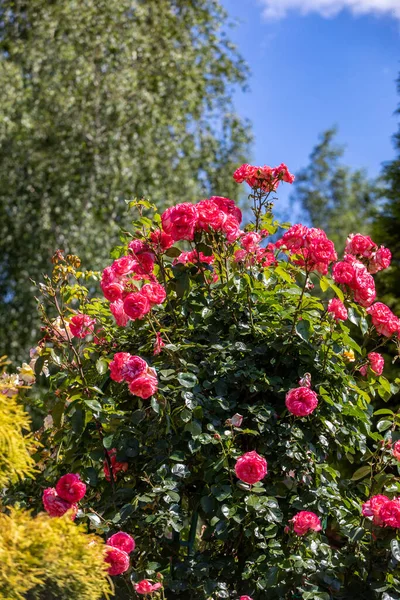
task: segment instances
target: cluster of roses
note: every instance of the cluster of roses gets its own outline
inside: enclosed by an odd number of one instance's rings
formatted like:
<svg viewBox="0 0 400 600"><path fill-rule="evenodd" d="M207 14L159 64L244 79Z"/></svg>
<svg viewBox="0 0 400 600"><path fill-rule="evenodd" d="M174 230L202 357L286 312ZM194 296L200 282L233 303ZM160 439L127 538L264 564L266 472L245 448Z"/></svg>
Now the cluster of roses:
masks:
<svg viewBox="0 0 400 600"><path fill-rule="evenodd" d="M237 477L244 482L252 485L263 479L267 473L267 461L255 451L251 451L244 454L236 460L235 471ZM318 531L322 530L320 519L315 513L308 511L299 511L290 521L293 531L299 536L303 536L311 530ZM285 531L290 532L290 527L286 527Z"/></svg>
<svg viewBox="0 0 400 600"><path fill-rule="evenodd" d="M274 255L275 245L270 242L265 248L260 246L260 242L268 235L268 230L261 230L259 233L255 232L249 232L242 235L239 240L241 249L236 250L234 257L235 263L243 263L248 267L257 264L261 265L264 269L276 263L275 253Z"/></svg>
<svg viewBox="0 0 400 600"><path fill-rule="evenodd" d="M294 263L305 267L308 272L317 271L324 275L328 273L328 268L331 263L337 260L337 256L333 242L327 238L325 232L317 228L309 228L300 224L295 224L276 242L275 247L289 253Z"/></svg>
<svg viewBox="0 0 400 600"><path fill-rule="evenodd" d="M134 395L138 396L143 399L147 399L157 391L158 385L157 375L155 369L149 366L143 359L138 356L134 356L126 352L120 352L115 354L109 365L111 379L117 382L125 381L128 385L129 391Z"/></svg>
<svg viewBox="0 0 400 600"><path fill-rule="evenodd" d="M233 178L238 183L246 182L252 189L260 189L267 193L276 191L281 181L292 184L296 177L290 173L287 167L283 162L278 166L272 168L268 166L254 166L247 164L241 165L234 173Z"/></svg>
<svg viewBox="0 0 400 600"><path fill-rule="evenodd" d="M389 267L391 260L391 255L390 250L382 246L380 248L374 243L370 237L358 233L352 234L347 238L344 257L342 261L336 263L333 268L333 277L336 283L344 285L353 295L354 300L363 306L368 307L372 304L376 297L375 283L372 274Z"/></svg>
<svg viewBox="0 0 400 600"><path fill-rule="evenodd" d="M83 499L86 493L86 484L82 482L79 475L70 473L63 476L58 480L55 488L46 488L43 493L42 499L44 508L49 515L53 517L59 517L64 515L68 511L70 511L71 520L75 520L78 510L78 502Z"/></svg>
<svg viewBox="0 0 400 600"><path fill-rule="evenodd" d="M104 269L100 285L106 299L110 301L110 309L118 326L126 326L129 320L141 319L148 314L153 306L165 302L166 292L164 287L158 283L153 273L155 261L155 255L150 246L141 240L132 240L128 247L130 253L115 260L112 265ZM138 290L138 281L142 282L142 285Z"/></svg>
<svg viewBox="0 0 400 600"><path fill-rule="evenodd" d="M400 498L389 499L386 495L379 494L372 497L362 505L362 514L366 517L372 517L373 524L380 527L384 527L386 526L394 528L400 528Z"/></svg>
<svg viewBox="0 0 400 600"><path fill-rule="evenodd" d="M57 483L55 488L48 488L43 491L43 504L46 511L51 517L62 517L67 511L71 511L71 519L75 520L78 509L78 502L86 495L86 486L78 474L69 473L61 477ZM105 562L109 564L108 570L108 574L113 576L121 574L125 572L129 569L130 563L129 554L135 550L135 541L130 535L124 532L118 532L107 539L106 544L104 558ZM152 584L149 580L142 580L134 586L137 593L145 595L156 591L163 586L159 583Z"/></svg>

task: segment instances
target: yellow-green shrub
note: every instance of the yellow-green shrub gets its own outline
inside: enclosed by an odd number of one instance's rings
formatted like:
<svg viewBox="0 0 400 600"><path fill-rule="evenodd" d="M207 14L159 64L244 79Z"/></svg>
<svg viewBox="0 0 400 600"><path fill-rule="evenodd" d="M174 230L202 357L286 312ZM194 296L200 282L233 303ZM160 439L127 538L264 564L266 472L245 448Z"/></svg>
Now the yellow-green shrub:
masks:
<svg viewBox="0 0 400 600"><path fill-rule="evenodd" d="M28 511L12 509L9 514L0 514L0 600L23 600L29 592L34 592L32 597L44 590L51 592L52 596L60 600L96 600L109 597L111 590L110 580L106 576L106 564L103 557L104 542L96 536L87 534L84 528L73 523L68 516L60 518L51 518L42 512L34 518Z"/></svg>

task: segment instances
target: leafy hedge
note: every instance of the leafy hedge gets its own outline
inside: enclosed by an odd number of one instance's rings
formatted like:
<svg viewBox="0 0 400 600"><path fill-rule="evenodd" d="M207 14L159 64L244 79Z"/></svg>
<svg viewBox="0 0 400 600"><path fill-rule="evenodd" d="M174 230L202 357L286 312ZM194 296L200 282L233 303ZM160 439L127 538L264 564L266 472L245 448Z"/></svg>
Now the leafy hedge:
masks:
<svg viewBox="0 0 400 600"><path fill-rule="evenodd" d="M388 266L389 254L364 236L349 237L344 260L338 262L333 245L321 231L296 225L283 234L271 212L271 200L281 180L293 180L283 165L274 170L243 165L234 178L250 183L254 223L240 229L241 213L228 199L214 198L196 205L180 204L160 216L154 206L143 200L133 203L139 214L128 237L111 253L115 263L102 274L103 297L91 297L97 274L81 270L78 258L56 253L53 277L41 285L44 334L34 366L38 377L46 364L50 369L51 391L31 398L31 410L49 413L40 436L46 450L36 455L43 471L34 482L10 491L8 499L41 509L41 492L67 471L79 473L88 486L77 519L104 536L122 530L130 533L137 543L129 571L114 579L118 598L132 598L132 584L144 578L164 584L152 592L153 597L202 599L247 596L254 598L351 599L399 598L400 584L397 566L400 559L396 521L384 522L362 505L373 495L386 493L388 503L399 493L398 463L390 445L399 439L397 411L382 407L398 389L398 380L391 382L382 374L382 356L375 351L388 341L397 343L400 321L376 300L371 272ZM252 485L238 478L235 469L238 458L254 450L268 462L266 476ZM288 398L288 391L300 389L313 392L318 402L303 418ZM293 517L301 511L314 512L317 525L300 536ZM276 244L267 243L277 231L281 238ZM127 354L143 359L131 362Z"/></svg>

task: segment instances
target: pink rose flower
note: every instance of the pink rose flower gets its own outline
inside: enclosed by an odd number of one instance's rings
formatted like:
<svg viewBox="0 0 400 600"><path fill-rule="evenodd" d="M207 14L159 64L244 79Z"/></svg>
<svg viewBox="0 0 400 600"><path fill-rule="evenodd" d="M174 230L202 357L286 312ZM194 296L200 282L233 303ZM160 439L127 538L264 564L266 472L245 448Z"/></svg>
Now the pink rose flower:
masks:
<svg viewBox="0 0 400 600"><path fill-rule="evenodd" d="M56 485L56 492L62 499L67 501L71 503L77 503L85 496L86 492L86 484L81 481L79 474L74 474L70 473L61 477L58 481Z"/></svg>
<svg viewBox="0 0 400 600"><path fill-rule="evenodd" d="M291 184L295 181L295 176L289 172L288 167L283 163L282 162L279 166L274 168L273 171L273 177L274 177L287 183Z"/></svg>
<svg viewBox="0 0 400 600"><path fill-rule="evenodd" d="M241 595L240 600L253 600L250 596L246 595L242 596Z"/></svg>
<svg viewBox="0 0 400 600"><path fill-rule="evenodd" d="M144 253L146 253L150 251L150 247L148 246L147 242L144 241L139 239L133 239L128 245L129 250L135 255L138 256Z"/></svg>
<svg viewBox="0 0 400 600"><path fill-rule="evenodd" d="M110 537L107 541L107 545L117 548L129 554L135 549L135 542L133 537L128 534L124 532L117 532Z"/></svg>
<svg viewBox="0 0 400 600"><path fill-rule="evenodd" d="M129 294L125 297L123 305L124 311L132 320L143 319L146 314L150 311L151 307L150 303L146 295L145 295L140 292L134 292Z"/></svg>
<svg viewBox="0 0 400 600"><path fill-rule="evenodd" d="M381 506L379 510L378 517L382 521L384 525L394 528L400 528L400 499L395 498L395 499L384 502Z"/></svg>
<svg viewBox="0 0 400 600"><path fill-rule="evenodd" d="M242 213L240 209L235 205L234 201L225 197L215 196L211 196L210 201L214 203L221 211L227 215L232 215L237 221L240 226L242 219Z"/></svg>
<svg viewBox="0 0 400 600"><path fill-rule="evenodd" d="M120 299L110 303L110 310L114 317L117 325L121 327L125 327L129 321L129 316L125 313L124 308L124 302Z"/></svg>
<svg viewBox="0 0 400 600"><path fill-rule="evenodd" d="M152 584L151 581L145 579L141 581L134 585L135 591L139 594L143 595L150 594L156 591L162 587L161 583Z"/></svg>
<svg viewBox="0 0 400 600"><path fill-rule="evenodd" d="M287 230L280 240L275 243L276 247L294 251L300 249L304 245L304 241L307 231L307 227L301 224L295 224Z"/></svg>
<svg viewBox="0 0 400 600"><path fill-rule="evenodd" d="M368 258L372 255L372 251L376 248L376 245L369 236L365 236L359 233L357 234L350 234L346 241L345 252L352 255L361 257Z"/></svg>
<svg viewBox="0 0 400 600"><path fill-rule="evenodd" d="M117 382L125 381L129 382L139 375L146 371L148 367L147 362L137 356L132 356L131 354L124 352L120 352L115 354L109 365L111 379Z"/></svg>
<svg viewBox="0 0 400 600"><path fill-rule="evenodd" d="M227 215L222 227L222 231L225 233L227 241L230 243L234 242L240 235L240 229L239 224L236 218L232 215Z"/></svg>
<svg viewBox="0 0 400 600"><path fill-rule="evenodd" d="M376 375L381 375L383 371L384 367L384 359L382 355L378 353L374 352L372 352L368 354L369 367ZM367 373L361 373L364 375Z"/></svg>
<svg viewBox="0 0 400 600"><path fill-rule="evenodd" d="M241 480L249 484L253 484L263 479L267 473L267 461L255 451L244 453L237 461L235 467L236 476Z"/></svg>
<svg viewBox="0 0 400 600"><path fill-rule="evenodd" d="M377 251L373 253L369 260L368 265L368 271L372 274L374 274L389 267L391 262L392 255L389 249L381 246Z"/></svg>
<svg viewBox="0 0 400 600"><path fill-rule="evenodd" d="M340 261L333 266L332 273L335 282L341 284L345 284L349 285L353 280L355 272L353 265L351 263L344 261Z"/></svg>
<svg viewBox="0 0 400 600"><path fill-rule="evenodd" d="M307 387L298 387L288 391L286 395L286 399L285 403L288 410L290 412L296 416L303 417L312 413L316 408L318 404L318 395Z"/></svg>
<svg viewBox="0 0 400 600"><path fill-rule="evenodd" d="M387 496L379 494L379 495L372 496L369 500L362 505L362 512L363 516L368 517L373 517L374 524L379 526L383 526L383 523L379 516L379 513L382 506L390 500Z"/></svg>
<svg viewBox="0 0 400 600"><path fill-rule="evenodd" d="M121 277L128 274L132 272L135 265L135 259L131 256L123 256L115 260L111 266L113 272L116 277Z"/></svg>
<svg viewBox="0 0 400 600"><path fill-rule="evenodd" d="M112 576L120 575L128 570L130 562L128 554L119 548L110 546L105 546L105 554L104 561L110 565L108 569L108 574Z"/></svg>
<svg viewBox="0 0 400 600"><path fill-rule="evenodd" d="M226 214L218 207L216 203L211 200L204 200L196 204L197 214L196 230L201 230L208 231L210 228L215 231L220 231L223 224L226 218Z"/></svg>
<svg viewBox="0 0 400 600"><path fill-rule="evenodd" d="M329 301L328 306L328 312L331 313L336 320L345 320L349 317L348 316L347 310L344 304L337 298L334 298Z"/></svg>
<svg viewBox="0 0 400 600"><path fill-rule="evenodd" d="M241 246L248 252L255 252L258 247L258 245L262 238L261 235L255 232L250 232L241 237L240 242Z"/></svg>
<svg viewBox="0 0 400 600"><path fill-rule="evenodd" d="M80 338L84 338L88 335L93 333L96 320L85 314L78 313L72 317L69 324L69 328L72 336Z"/></svg>
<svg viewBox="0 0 400 600"><path fill-rule="evenodd" d="M293 530L297 535L302 536L309 532L310 530L315 531L319 531L322 529L320 520L318 516L314 513L309 511L300 511L290 521L293 525Z"/></svg>
<svg viewBox="0 0 400 600"><path fill-rule="evenodd" d="M114 282L107 284L100 283L101 288L103 292L104 297L111 302L114 302L121 299L124 290L123 285L121 282L114 281Z"/></svg>
<svg viewBox="0 0 400 600"><path fill-rule="evenodd" d="M52 517L60 517L64 515L67 511L71 510L71 519L75 520L78 509L77 505L73 503L67 501L61 498L57 493L55 488L48 488L44 490L42 498L44 508L47 513Z"/></svg>
<svg viewBox="0 0 400 600"><path fill-rule="evenodd" d="M193 264L197 265L200 263L212 264L214 261L214 256L212 255L206 256L203 252L199 252L196 250L191 251L187 251L183 252L173 261L173 265L180 264Z"/></svg>
<svg viewBox="0 0 400 600"><path fill-rule="evenodd" d="M165 289L161 284L157 283L148 283L143 286L140 293L146 296L151 304L153 305L157 304L161 304L165 301L166 297L166 293Z"/></svg>
<svg viewBox="0 0 400 600"><path fill-rule="evenodd" d="M392 454L396 460L400 461L400 440L397 440L393 445L392 450Z"/></svg>
<svg viewBox="0 0 400 600"><path fill-rule="evenodd" d="M390 337L394 334L399 334L400 330L400 319L394 315L388 306L380 302L377 302L367 309L368 314L370 314L372 319L372 323L379 334L380 334L386 337Z"/></svg>
<svg viewBox="0 0 400 600"><path fill-rule="evenodd" d="M156 374L154 369L148 368L146 372L139 375L132 380L129 384L129 390L132 394L137 396L143 399L147 399L156 393L158 388L158 382Z"/></svg>
<svg viewBox="0 0 400 600"><path fill-rule="evenodd" d="M116 447L107 452L110 460L111 468L113 475L113 480L116 481L118 472L122 472L126 472L128 469L128 462L118 462L116 457L117 453ZM103 470L105 477L107 481L111 481L111 475L109 466L108 461L104 458L103 466Z"/></svg>
<svg viewBox="0 0 400 600"><path fill-rule="evenodd" d="M226 420L226 424L235 427L239 427L242 425L243 417L243 416L237 413L235 414L234 414L232 418Z"/></svg>
<svg viewBox="0 0 400 600"><path fill-rule="evenodd" d="M140 277L145 277L153 273L154 267L154 254L151 252L144 252L136 256L136 260L137 259L135 264L134 273Z"/></svg>
<svg viewBox="0 0 400 600"><path fill-rule="evenodd" d="M367 307L375 300L376 295L374 278L368 272L365 266L360 263L354 263L355 268L353 282L349 285L354 291L354 300L362 305L362 306Z"/></svg>
<svg viewBox="0 0 400 600"><path fill-rule="evenodd" d="M157 230L149 234L151 235L149 237L153 245L153 247L157 253L162 253L174 245L174 241L173 237L161 230Z"/></svg>
<svg viewBox="0 0 400 600"><path fill-rule="evenodd" d="M195 227L197 219L197 211L195 205L188 203L182 203L165 210L161 217L162 225L164 232L170 235L175 241L184 240L193 240Z"/></svg>

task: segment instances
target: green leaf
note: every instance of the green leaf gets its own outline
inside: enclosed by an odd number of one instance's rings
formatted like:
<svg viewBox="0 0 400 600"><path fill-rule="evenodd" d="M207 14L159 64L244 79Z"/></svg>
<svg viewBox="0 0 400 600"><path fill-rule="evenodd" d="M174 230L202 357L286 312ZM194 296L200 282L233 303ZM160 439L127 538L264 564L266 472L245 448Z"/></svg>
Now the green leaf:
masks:
<svg viewBox="0 0 400 600"><path fill-rule="evenodd" d="M182 373L178 373L177 378L180 384L184 387L189 388L193 388L198 382L198 380L196 376L192 373L184 373L180 372Z"/></svg>
<svg viewBox="0 0 400 600"><path fill-rule="evenodd" d="M97 371L100 375L104 375L108 370L108 365L107 361L103 358L99 358L96 362L96 367Z"/></svg>
<svg viewBox="0 0 400 600"><path fill-rule="evenodd" d="M371 473L371 467L366 465L361 467L354 472L351 478L354 481L362 479Z"/></svg>
<svg viewBox="0 0 400 600"><path fill-rule="evenodd" d="M392 426L392 421L387 420L383 419L384 420L379 421L377 425L377 428L379 432L382 432L388 429Z"/></svg>
<svg viewBox="0 0 400 600"><path fill-rule="evenodd" d="M302 339L307 342L309 341L310 335L310 325L309 321L303 319L299 321L296 325L296 332L299 336Z"/></svg>
<svg viewBox="0 0 400 600"><path fill-rule="evenodd" d="M322 292L326 292L329 289L330 285L329 281L324 275L320 280L320 285Z"/></svg>
<svg viewBox="0 0 400 600"><path fill-rule="evenodd" d="M102 407L99 401L95 400L85 400L84 403L92 410L96 412L98 412L102 411Z"/></svg>
<svg viewBox="0 0 400 600"><path fill-rule="evenodd" d="M274 273L276 274L282 279L287 282L287 283L292 284L294 283L292 278L289 273L280 266L279 266L275 268Z"/></svg>
<svg viewBox="0 0 400 600"><path fill-rule="evenodd" d="M231 486L227 485L212 485L211 487L211 491L214 496L220 501L223 501L230 497L232 493L232 489Z"/></svg>
<svg viewBox="0 0 400 600"><path fill-rule="evenodd" d="M400 545L397 539L392 539L390 543L391 550L392 554L396 561L400 562Z"/></svg>

